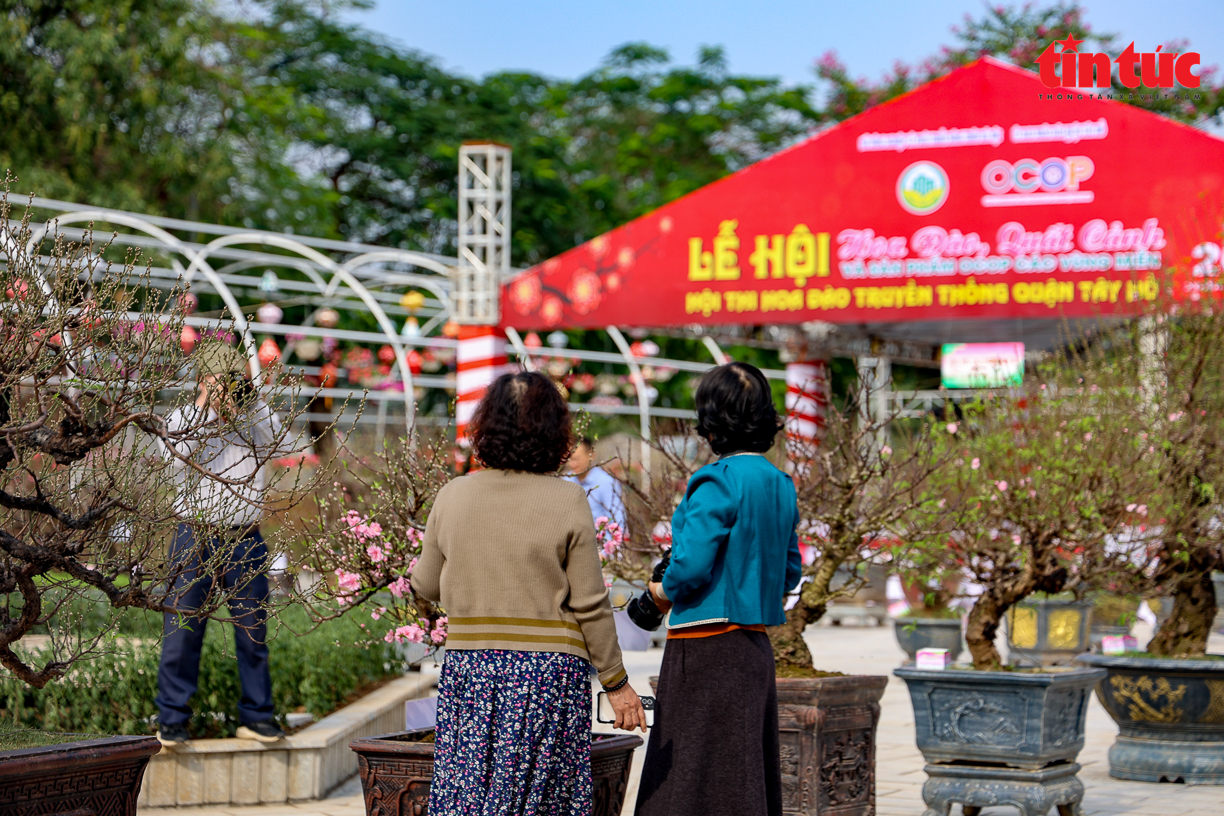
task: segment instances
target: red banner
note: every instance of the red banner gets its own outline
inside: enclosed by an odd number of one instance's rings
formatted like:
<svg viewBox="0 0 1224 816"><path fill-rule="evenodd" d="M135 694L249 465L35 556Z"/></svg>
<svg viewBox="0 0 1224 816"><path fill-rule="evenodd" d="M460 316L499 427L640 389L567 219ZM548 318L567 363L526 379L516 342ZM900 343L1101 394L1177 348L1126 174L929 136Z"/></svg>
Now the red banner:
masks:
<svg viewBox="0 0 1224 816"><path fill-rule="evenodd" d="M1172 266L1184 270L1184 294L1219 291L1224 185L1224 140L1109 98L1108 93L1049 90L1034 73L986 58L818 134L794 146L520 274L503 289L503 324L519 328L795 323L813 320L845 323L1092 315L1115 312L1156 298L1160 276Z"/></svg>

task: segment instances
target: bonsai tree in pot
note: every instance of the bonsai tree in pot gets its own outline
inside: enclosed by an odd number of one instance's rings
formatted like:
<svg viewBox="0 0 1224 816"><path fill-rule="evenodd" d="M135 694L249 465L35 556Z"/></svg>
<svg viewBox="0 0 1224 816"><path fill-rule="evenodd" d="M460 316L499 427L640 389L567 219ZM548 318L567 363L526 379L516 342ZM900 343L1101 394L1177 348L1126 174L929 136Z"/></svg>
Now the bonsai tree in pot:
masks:
<svg viewBox="0 0 1224 816"><path fill-rule="evenodd" d="M1157 357L1137 372L1143 404L1135 407L1146 414L1157 446L1164 452L1162 475L1166 501L1160 506L1164 532L1159 568L1154 577L1155 587L1173 599L1172 611L1146 648L1150 654L1164 657L1204 655L1217 608L1212 572L1224 568L1224 531L1220 524L1220 487L1224 481L1224 317L1214 309L1181 309L1175 318L1158 317L1140 321L1126 340L1142 351L1146 345L1159 353Z"/></svg>
<svg viewBox="0 0 1224 816"><path fill-rule="evenodd" d="M1080 359L1068 356L1044 364L1028 385L1009 394L983 398L965 408L965 421L941 439L943 451L955 451L955 461L935 475L914 529L917 565L935 576L962 577L979 588L966 622L966 641L972 657L972 670L928 671L906 668L895 671L908 683L914 705L918 744L928 762L924 799L934 812L946 812L952 801L974 808L994 802L1002 791L1040 813L1055 805L1076 808L1084 795L1074 760L1083 746L1088 696L1103 674L1099 671L1007 672L994 642L1005 613L1032 595L1094 588L1106 581L1140 583L1148 565L1144 523L1148 509L1140 503L1155 494L1158 456L1126 409L1126 398L1114 382L1077 377ZM1086 629L1087 621L1081 616L1037 635L1047 639Z"/></svg>
<svg viewBox="0 0 1224 816"><path fill-rule="evenodd" d="M213 475L184 453L242 426L245 411L178 430L169 429L161 411L168 391L179 404L196 399L190 360L180 344L186 318L179 290L160 295L132 256L112 267L110 246L91 241L33 241L28 217L14 225L6 195L0 206L0 248L6 259L0 271L0 558L0 665L17 679L37 689L66 675L76 663L107 650L125 609L175 613L169 590L184 568L167 558L169 540L179 522L175 488L184 472L238 496L261 495L250 487L256 476ZM102 740L5 752L0 765L24 781L14 785L8 776L0 787L28 799L46 797L52 809L98 809L120 800L133 812L143 766L160 745L151 737L113 737ZM261 465L284 455L291 446L287 429L267 444L252 442L252 456ZM230 592L217 588L199 615L221 618ZM227 559L232 544L222 544L208 557L199 573L210 576ZM64 773L88 777L81 785L61 786L54 777ZM305 483L285 489L278 501L290 505ZM23 647L36 630L47 634L40 649ZM110 761L126 763L131 773L115 773ZM98 765L96 777L81 769ZM275 385L269 400L285 389ZM99 605L106 613L89 614Z"/></svg>
<svg viewBox="0 0 1224 816"><path fill-rule="evenodd" d="M1007 610L1035 593L1083 592L1105 582L1141 584L1149 561L1146 537L1138 531L1150 511L1143 502L1156 493L1158 456L1116 390L1096 383L1060 383L1054 365L1046 366L1046 382L1035 381L1021 393L984 399L965 407L965 419L941 440L940 453L953 456L952 466L939 470L930 480L931 489L916 512L914 566L930 574L965 580L981 588L966 619L966 641L976 670L998 670L1004 668L994 640Z"/></svg>
<svg viewBox="0 0 1224 816"><path fill-rule="evenodd" d="M1215 304L1184 304L1170 315L1141 319L1119 338L1119 345L1133 352L1140 365L1131 364L1123 353L1109 362L1132 378L1133 414L1142 417L1152 446L1159 454L1160 490L1151 498L1151 515L1159 533L1153 544L1157 563L1144 590L1172 597L1172 613L1161 622L1144 655L1088 655L1080 660L1109 672L1099 689L1100 700L1119 726L1119 735L1109 754L1112 777L1142 781L1182 780L1188 784L1224 784L1224 725L1219 716L1219 689L1224 687L1224 660L1206 654L1208 636L1217 608L1210 572L1219 567L1224 549L1224 532L1221 528L1220 486L1224 483L1224 394L1220 373L1224 360L1224 321Z"/></svg>

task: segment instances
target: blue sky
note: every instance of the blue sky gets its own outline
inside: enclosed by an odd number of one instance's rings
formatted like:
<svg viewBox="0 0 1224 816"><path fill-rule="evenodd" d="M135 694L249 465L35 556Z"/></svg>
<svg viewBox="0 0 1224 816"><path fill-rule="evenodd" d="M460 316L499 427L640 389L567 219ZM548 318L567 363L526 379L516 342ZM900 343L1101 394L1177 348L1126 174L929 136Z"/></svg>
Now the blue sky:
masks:
<svg viewBox="0 0 1224 816"><path fill-rule="evenodd" d="M498 70L520 69L560 78L573 78L592 70L612 48L629 41L644 41L667 48L676 62L691 63L700 44L724 45L734 72L781 77L790 82L813 82L812 60L834 48L855 76L879 77L898 59L916 63L953 39L949 30L968 12L979 17L985 9L981 0L838 0L834 2L777 2L737 0L634 0L526 0L522 2L379 0L373 10L345 15L405 46L436 56L447 68L477 77ZM1202 52L1203 65L1224 64L1224 0L1087 0L1083 5L1093 30L1118 33L1124 44L1134 39L1138 51L1153 50L1158 43L1188 37L1194 50Z"/></svg>

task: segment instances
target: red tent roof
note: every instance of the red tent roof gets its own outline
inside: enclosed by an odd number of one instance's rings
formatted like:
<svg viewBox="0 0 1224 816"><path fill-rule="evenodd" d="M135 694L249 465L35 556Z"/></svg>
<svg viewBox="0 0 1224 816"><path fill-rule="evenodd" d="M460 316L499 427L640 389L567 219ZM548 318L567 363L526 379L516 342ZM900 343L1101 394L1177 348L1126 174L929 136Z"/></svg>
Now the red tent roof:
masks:
<svg viewBox="0 0 1224 816"><path fill-rule="evenodd" d="M1186 269L1186 296L1216 290L1224 191L1224 141L1202 131L1097 94L1051 91L1032 73L987 57L841 123L512 278L503 291L503 324L520 328L792 323L816 320L838 323L896 323L917 321L1035 319L1116 312L1154 297L1156 277L1173 265Z"/></svg>

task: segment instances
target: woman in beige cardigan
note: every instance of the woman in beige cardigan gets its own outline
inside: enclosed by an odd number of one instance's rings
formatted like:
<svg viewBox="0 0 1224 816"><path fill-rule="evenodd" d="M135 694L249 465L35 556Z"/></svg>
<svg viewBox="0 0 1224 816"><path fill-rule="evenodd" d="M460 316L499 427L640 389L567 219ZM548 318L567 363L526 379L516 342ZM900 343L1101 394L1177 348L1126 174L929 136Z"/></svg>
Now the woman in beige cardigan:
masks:
<svg viewBox="0 0 1224 816"><path fill-rule="evenodd" d="M554 384L540 373L503 374L483 397L469 426L474 457L485 468L452 481L439 492L427 522L422 555L410 578L416 595L441 604L448 616L447 653L440 682L434 773L429 805L430 816L459 816L470 812L588 816L593 807L590 762L590 665L594 666L613 706L618 729L645 728L645 714L622 665L610 603L601 572L592 516L582 487L556 477L572 447L569 410Z"/></svg>

